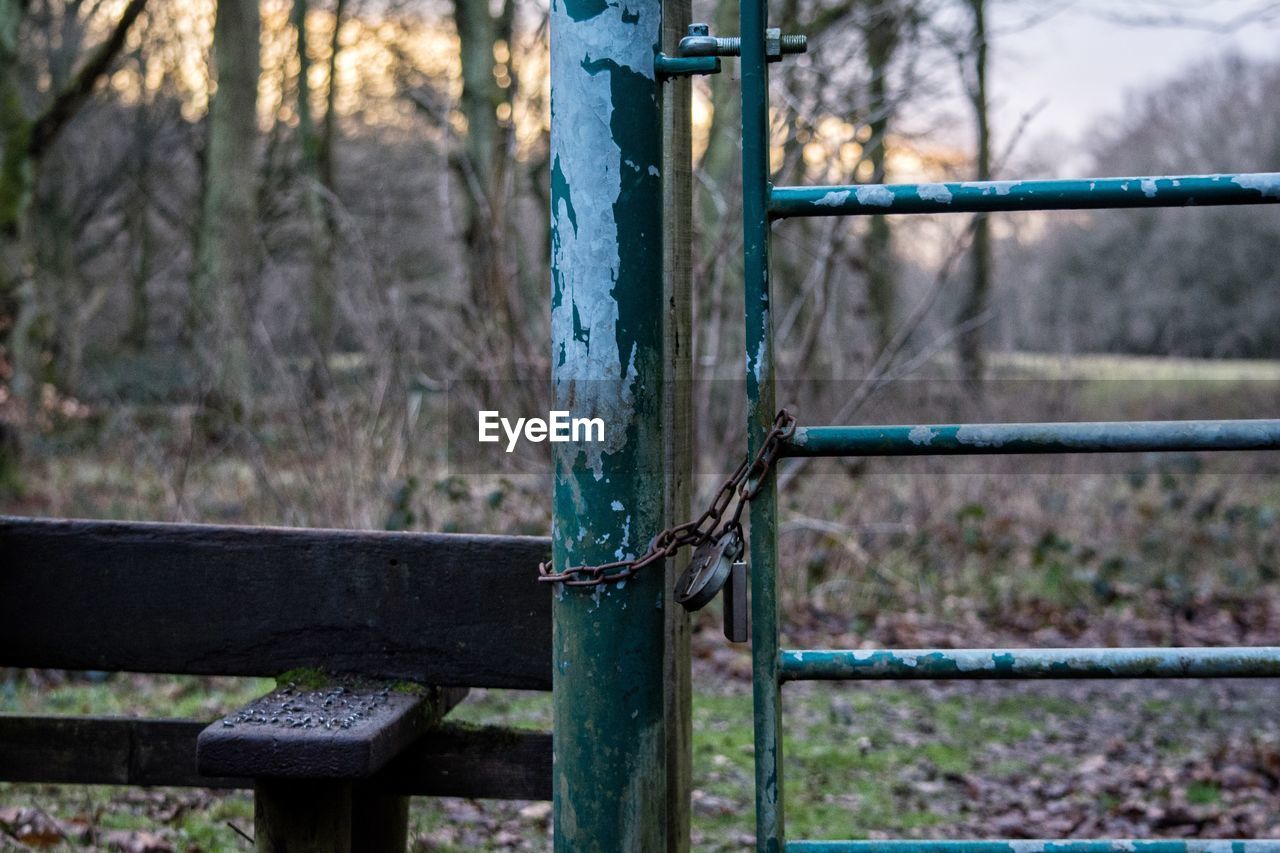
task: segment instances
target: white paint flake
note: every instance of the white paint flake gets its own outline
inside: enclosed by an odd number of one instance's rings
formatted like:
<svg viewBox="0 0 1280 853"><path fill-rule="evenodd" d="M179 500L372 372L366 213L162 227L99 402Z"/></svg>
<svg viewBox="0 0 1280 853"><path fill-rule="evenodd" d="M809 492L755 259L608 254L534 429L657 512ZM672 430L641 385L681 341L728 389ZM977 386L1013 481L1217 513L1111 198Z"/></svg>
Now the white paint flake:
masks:
<svg viewBox="0 0 1280 853"><path fill-rule="evenodd" d="M992 670L996 669L995 654L988 656L989 659L980 657L975 657L957 654L955 658L958 670L963 672Z"/></svg>
<svg viewBox="0 0 1280 853"><path fill-rule="evenodd" d="M953 195L949 188L944 184L922 184L918 186L917 191L919 196L922 200L936 202L946 204L950 204L953 199Z"/></svg>
<svg viewBox="0 0 1280 853"><path fill-rule="evenodd" d="M939 433L927 426L921 425L914 427L909 431L908 436L909 441L914 445L921 446L929 446Z"/></svg>
<svg viewBox="0 0 1280 853"><path fill-rule="evenodd" d="M1155 198L1157 194L1157 185L1155 180L1149 178L1141 180L1141 188L1144 194L1148 198Z"/></svg>
<svg viewBox="0 0 1280 853"><path fill-rule="evenodd" d="M851 193L847 190L841 191L829 191L820 199L812 203L816 206L821 207L838 207L847 200Z"/></svg>
<svg viewBox="0 0 1280 853"><path fill-rule="evenodd" d="M979 426L962 426L957 430L956 439L961 444L977 447L998 447L1001 443L992 427Z"/></svg>
<svg viewBox="0 0 1280 853"><path fill-rule="evenodd" d="M556 306L552 310L552 337L563 345L555 354L554 385L556 405L584 417L600 417L609 425L604 442L584 443L580 449L598 481L603 477L603 457L622 449L634 410L635 353L621 353L617 340L618 304L612 293L619 275L618 228L613 208L621 190L622 151L612 132L612 71L606 66L590 72L584 66L602 59L653 80L654 46L657 42L660 22L656 3L610 3L602 13L582 22L573 21L562 0L554 0L551 11L557 36L556 59L552 64L553 115L551 139L552 168L562 173L568 198L558 198L553 215Z"/></svg>
<svg viewBox="0 0 1280 853"><path fill-rule="evenodd" d="M1242 174L1233 178L1233 182L1242 187L1259 191L1265 198L1280 198L1280 175L1273 173L1262 173L1258 174Z"/></svg>
<svg viewBox="0 0 1280 853"><path fill-rule="evenodd" d="M1228 841L1191 840L1187 842L1187 853L1231 853L1233 846L1232 842Z"/></svg>
<svg viewBox="0 0 1280 853"><path fill-rule="evenodd" d="M856 195L859 203L868 206L883 207L887 208L892 206L895 200L893 192L886 187L881 185L856 187Z"/></svg>
<svg viewBox="0 0 1280 853"><path fill-rule="evenodd" d="M1009 841L1008 845L1012 853L1044 853L1047 844L1043 841Z"/></svg>

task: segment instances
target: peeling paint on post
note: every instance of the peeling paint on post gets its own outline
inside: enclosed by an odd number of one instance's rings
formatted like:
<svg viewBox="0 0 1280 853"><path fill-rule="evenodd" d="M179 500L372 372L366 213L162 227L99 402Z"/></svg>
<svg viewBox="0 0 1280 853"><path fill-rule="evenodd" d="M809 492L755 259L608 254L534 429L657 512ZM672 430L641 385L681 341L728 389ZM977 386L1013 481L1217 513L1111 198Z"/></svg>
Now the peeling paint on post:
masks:
<svg viewBox="0 0 1280 853"><path fill-rule="evenodd" d="M552 559L557 568L625 559L640 554L663 525L662 356L662 246L661 109L654 62L660 39L661 0L553 0L551 11L552 306L553 382L557 408L606 421L606 441L599 444L556 444ZM650 570L627 581L587 589L557 588L554 593L554 825L556 850L661 850L665 843L665 773L663 662L664 612L663 572Z"/></svg>

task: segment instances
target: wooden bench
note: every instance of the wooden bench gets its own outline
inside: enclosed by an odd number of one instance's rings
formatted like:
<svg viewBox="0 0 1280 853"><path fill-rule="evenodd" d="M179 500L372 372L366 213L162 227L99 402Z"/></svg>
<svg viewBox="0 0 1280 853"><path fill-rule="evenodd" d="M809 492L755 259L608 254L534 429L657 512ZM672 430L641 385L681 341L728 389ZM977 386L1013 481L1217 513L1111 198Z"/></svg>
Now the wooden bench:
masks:
<svg viewBox="0 0 1280 853"><path fill-rule="evenodd" d="M0 715L0 779L17 782L252 788L255 792L255 833L258 850L405 850L409 795L520 799L551 799L551 734L449 724L445 715L473 687L551 689L550 596L533 575L551 548L546 538L367 532L33 519L0 517L0 666L178 674L275 677L294 670L326 675L280 683L277 690L216 721L87 717Z"/></svg>

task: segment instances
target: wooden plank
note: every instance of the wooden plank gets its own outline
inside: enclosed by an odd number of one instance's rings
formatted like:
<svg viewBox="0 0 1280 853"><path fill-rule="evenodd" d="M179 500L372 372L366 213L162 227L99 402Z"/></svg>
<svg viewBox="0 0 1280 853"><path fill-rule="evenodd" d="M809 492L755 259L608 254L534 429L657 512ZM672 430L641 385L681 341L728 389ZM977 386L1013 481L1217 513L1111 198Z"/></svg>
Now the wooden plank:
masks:
<svg viewBox="0 0 1280 853"><path fill-rule="evenodd" d="M251 787L251 780L201 776L196 767L196 739L207 723L193 720L152 720L100 717L33 717L0 714L0 780L33 783L239 788Z"/></svg>
<svg viewBox="0 0 1280 853"><path fill-rule="evenodd" d="M196 769L196 740L208 723L200 721L82 717L30 717L0 714L0 780L44 784L94 784L251 789L253 780L202 776ZM424 736L370 782L395 794L505 799L551 799L551 738L549 733L444 724Z"/></svg>
<svg viewBox="0 0 1280 853"><path fill-rule="evenodd" d="M518 730L492 726L479 727L445 723L422 739L388 766L377 778L389 791L416 795L525 800L550 800L552 796L552 745L550 732Z"/></svg>
<svg viewBox="0 0 1280 853"><path fill-rule="evenodd" d="M313 779L363 779L372 776L444 715L437 707L446 700L429 692L399 692L389 684L360 685L336 683L312 689L289 684L208 725L199 735L196 748L198 770L205 775L235 777ZM448 698L450 707L466 695L464 690L452 688Z"/></svg>
<svg viewBox="0 0 1280 853"><path fill-rule="evenodd" d="M539 538L109 522L0 517L0 666L254 676L273 676L298 667L446 685L550 689L550 590L535 581L537 563L550 553L549 539Z"/></svg>

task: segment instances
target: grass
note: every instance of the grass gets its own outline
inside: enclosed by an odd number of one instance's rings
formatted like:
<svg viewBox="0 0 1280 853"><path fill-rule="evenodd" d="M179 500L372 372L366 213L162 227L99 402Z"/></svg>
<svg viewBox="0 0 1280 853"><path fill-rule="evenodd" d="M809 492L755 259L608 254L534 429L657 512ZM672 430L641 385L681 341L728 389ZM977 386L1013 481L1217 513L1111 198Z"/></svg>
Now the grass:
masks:
<svg viewBox="0 0 1280 853"><path fill-rule="evenodd" d="M1049 696L929 697L914 687L809 689L797 686L785 695L788 826L796 837L865 837L871 829L912 837L944 820L935 803L923 800L912 786L897 785L894 779L919 777L939 780L938 798L954 801L959 778L974 772L1017 775L1025 770L1023 763L990 754L990 742L1016 743L1029 737L1041 721L1081 714L1079 706ZM109 830L164 830L180 850L242 849L243 843L226 822L251 832L253 807L247 794L94 787L0 785L0 805L36 806L63 821ZM751 796L754 788L751 698L745 691L696 693L694 701L694 837L697 850L738 849L741 838L753 829ZM252 699L274 685L267 679L212 679L117 676L101 682L75 681L38 690L19 680L7 682L0 711L75 714L119 714L210 717ZM537 849L546 827L546 814L536 809L521 818L522 805L484 804L476 808L454 801L414 799L414 832L419 838L446 832L477 809L476 821L495 820ZM462 722L546 729L551 723L550 695L519 691L477 690L449 717ZM446 842L430 849L477 849ZM920 727L930 730L926 739L919 738Z"/></svg>
<svg viewBox="0 0 1280 853"><path fill-rule="evenodd" d="M1056 724L1086 713L1079 705L1058 698L1030 695L977 697L958 694L934 698L911 686L879 688L828 686L820 689L788 688L784 704L787 831L797 838L868 838L871 831L916 838L943 822L963 797L963 776L979 772L988 778L1013 777L1026 772L1026 761L995 755L990 744L1016 745L1030 738L1043 723ZM753 790L752 712L750 695L697 694L694 700L694 837L696 849L736 849L731 841L754 827L744 793ZM897 780L924 777L935 782L937 800L921 798L918 785L899 785Z"/></svg>

